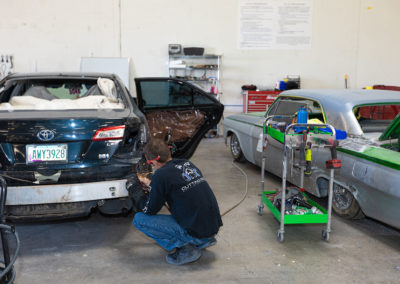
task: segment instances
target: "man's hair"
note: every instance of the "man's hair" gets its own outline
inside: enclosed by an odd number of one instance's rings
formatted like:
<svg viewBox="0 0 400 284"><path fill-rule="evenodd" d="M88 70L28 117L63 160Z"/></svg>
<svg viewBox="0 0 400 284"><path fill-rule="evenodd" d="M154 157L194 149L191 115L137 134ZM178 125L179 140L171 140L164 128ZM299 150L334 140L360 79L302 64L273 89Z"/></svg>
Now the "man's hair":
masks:
<svg viewBox="0 0 400 284"><path fill-rule="evenodd" d="M160 157L159 161L157 162L164 163L171 158L171 153L166 143L161 139L153 138L148 142L144 148L144 153L147 160L151 160L156 159L159 155Z"/></svg>

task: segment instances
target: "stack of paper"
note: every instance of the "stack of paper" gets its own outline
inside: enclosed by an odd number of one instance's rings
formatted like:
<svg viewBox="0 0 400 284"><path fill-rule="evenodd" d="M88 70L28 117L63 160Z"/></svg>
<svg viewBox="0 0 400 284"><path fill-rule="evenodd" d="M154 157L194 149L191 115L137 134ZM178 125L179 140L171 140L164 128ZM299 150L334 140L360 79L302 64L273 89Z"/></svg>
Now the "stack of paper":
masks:
<svg viewBox="0 0 400 284"><path fill-rule="evenodd" d="M170 61L169 66L171 68L184 68L186 67L186 63L182 60L173 60L175 61Z"/></svg>

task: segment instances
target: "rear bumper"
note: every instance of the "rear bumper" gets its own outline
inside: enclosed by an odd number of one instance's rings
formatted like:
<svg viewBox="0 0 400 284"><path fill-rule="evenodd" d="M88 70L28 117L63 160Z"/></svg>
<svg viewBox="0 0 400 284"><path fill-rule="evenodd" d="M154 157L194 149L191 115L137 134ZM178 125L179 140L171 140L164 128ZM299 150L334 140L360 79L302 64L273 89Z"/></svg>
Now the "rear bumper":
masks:
<svg viewBox="0 0 400 284"><path fill-rule="evenodd" d="M18 169L14 168L8 170L0 171L0 175L3 175L9 187L28 187L32 182L32 186L39 182L38 184L59 186L60 185L70 185L74 183L84 183L84 184L123 179L128 175L132 174L132 170L136 164L132 163L130 160L124 164L120 163L112 163L100 166L90 166L82 168L54 169L49 166L44 169L35 171L22 167Z"/></svg>
<svg viewBox="0 0 400 284"><path fill-rule="evenodd" d="M12 186L8 187L6 205L27 205L42 204L65 203L88 201L108 199L127 197L128 193L126 189L126 179L109 181L85 183L49 185L25 186Z"/></svg>

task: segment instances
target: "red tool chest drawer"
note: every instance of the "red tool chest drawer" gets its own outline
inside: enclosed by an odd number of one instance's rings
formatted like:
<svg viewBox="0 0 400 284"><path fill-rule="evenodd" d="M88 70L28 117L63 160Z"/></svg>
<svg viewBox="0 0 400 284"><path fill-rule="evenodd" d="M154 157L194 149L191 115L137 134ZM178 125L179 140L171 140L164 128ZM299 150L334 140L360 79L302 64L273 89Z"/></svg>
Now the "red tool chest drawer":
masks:
<svg viewBox="0 0 400 284"><path fill-rule="evenodd" d="M253 112L263 112L273 103L276 98L281 92L282 91L244 91L243 94L243 111L244 113Z"/></svg>

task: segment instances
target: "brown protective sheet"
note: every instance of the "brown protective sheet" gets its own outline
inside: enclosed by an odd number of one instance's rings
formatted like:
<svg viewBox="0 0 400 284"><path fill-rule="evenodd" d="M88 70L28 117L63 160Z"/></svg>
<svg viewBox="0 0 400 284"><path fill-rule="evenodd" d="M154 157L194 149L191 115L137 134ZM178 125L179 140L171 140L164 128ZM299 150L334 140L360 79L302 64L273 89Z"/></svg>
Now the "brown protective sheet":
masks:
<svg viewBox="0 0 400 284"><path fill-rule="evenodd" d="M153 138L157 138L164 139L170 131L172 135L170 142L180 142L186 140L191 137L195 134L197 129L203 124L204 120L204 114L198 110L189 110L185 111L155 111L146 113L146 116L151 135Z"/></svg>

